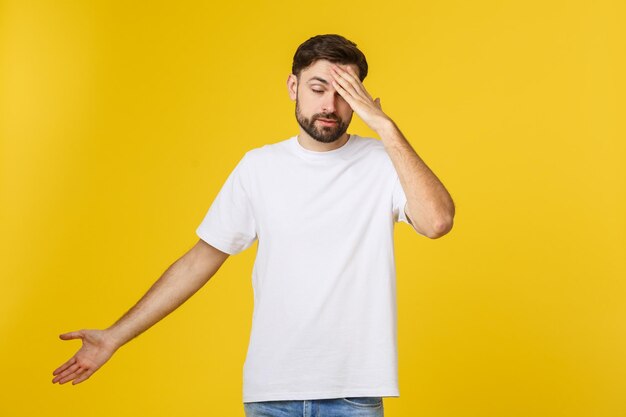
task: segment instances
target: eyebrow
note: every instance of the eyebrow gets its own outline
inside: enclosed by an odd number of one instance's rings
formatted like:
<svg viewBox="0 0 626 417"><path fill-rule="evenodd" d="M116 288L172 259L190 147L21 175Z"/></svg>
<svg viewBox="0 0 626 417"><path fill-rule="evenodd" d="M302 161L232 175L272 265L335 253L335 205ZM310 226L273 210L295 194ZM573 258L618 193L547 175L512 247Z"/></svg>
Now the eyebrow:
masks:
<svg viewBox="0 0 626 417"><path fill-rule="evenodd" d="M328 81L320 77L315 76L306 82L309 83L315 80L322 82L324 84L328 84Z"/></svg>

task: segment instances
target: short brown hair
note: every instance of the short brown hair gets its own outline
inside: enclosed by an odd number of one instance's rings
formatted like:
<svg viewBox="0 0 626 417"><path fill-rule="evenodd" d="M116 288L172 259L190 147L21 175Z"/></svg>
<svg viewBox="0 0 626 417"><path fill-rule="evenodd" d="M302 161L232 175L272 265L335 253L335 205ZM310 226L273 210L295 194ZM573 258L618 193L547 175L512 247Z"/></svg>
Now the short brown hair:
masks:
<svg viewBox="0 0 626 417"><path fill-rule="evenodd" d="M334 34L328 34L324 35L318 35L308 39L298 47L293 58L292 73L298 77L301 71L305 69L318 60L324 59L334 63L345 64L355 64L359 69L359 77L362 82L368 73L368 65L364 54L357 48L355 43L340 35Z"/></svg>

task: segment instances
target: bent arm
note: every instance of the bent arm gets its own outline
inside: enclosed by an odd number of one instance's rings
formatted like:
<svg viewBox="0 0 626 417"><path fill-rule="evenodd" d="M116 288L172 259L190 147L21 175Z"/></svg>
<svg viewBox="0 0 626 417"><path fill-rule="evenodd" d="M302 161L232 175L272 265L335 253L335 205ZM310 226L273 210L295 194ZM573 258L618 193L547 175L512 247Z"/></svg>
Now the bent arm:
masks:
<svg viewBox="0 0 626 417"><path fill-rule="evenodd" d="M111 326L105 330L116 349L120 347L155 324L181 305L204 285L217 271L230 255L219 250L200 239L188 252L170 266L135 305Z"/></svg>

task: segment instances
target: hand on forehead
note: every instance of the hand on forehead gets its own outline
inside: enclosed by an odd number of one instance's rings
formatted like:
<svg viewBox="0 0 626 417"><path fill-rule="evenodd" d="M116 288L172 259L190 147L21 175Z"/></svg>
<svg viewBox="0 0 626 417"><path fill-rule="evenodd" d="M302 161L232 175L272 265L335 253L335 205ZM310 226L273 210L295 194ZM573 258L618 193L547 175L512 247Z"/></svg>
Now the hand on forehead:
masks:
<svg viewBox="0 0 626 417"><path fill-rule="evenodd" d="M330 67L334 66L338 67L343 70L348 72L357 77L359 72L358 67L354 64L346 64L330 62L327 62L327 69L330 70Z"/></svg>
<svg viewBox="0 0 626 417"><path fill-rule="evenodd" d="M307 74L307 78L311 77L327 75L331 73L331 67L336 66L343 70L348 72L358 78L359 70L356 64L348 64L332 62L324 59L322 59L315 62L310 66L303 71Z"/></svg>

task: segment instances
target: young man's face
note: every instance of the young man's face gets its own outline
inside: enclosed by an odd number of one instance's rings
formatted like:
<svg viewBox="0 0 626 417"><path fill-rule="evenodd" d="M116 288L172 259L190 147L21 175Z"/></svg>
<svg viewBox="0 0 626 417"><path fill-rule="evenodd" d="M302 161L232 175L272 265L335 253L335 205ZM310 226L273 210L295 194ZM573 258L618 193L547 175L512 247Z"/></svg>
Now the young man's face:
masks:
<svg viewBox="0 0 626 417"><path fill-rule="evenodd" d="M330 62L326 60L318 60L301 72L298 79L291 73L288 79L288 88L291 99L296 101L296 118L302 129L312 138L320 142L329 143L340 139L345 133L351 121L353 111L349 105L335 89L332 84L333 78L330 71ZM358 67L355 65L335 64L343 68L350 66L358 73Z"/></svg>

